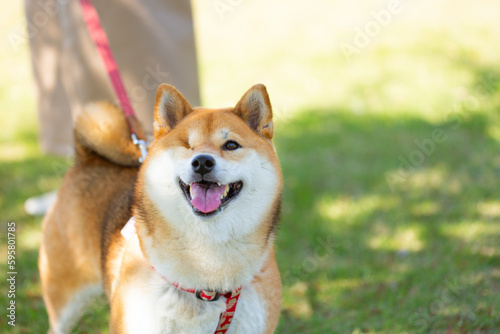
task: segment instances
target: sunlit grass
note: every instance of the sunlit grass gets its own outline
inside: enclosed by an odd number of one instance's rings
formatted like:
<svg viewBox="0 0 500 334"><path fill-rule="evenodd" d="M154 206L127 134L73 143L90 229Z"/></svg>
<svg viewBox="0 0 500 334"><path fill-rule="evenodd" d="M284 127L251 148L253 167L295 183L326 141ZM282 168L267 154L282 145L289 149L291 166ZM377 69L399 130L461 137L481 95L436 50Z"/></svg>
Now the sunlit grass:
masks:
<svg viewBox="0 0 500 334"><path fill-rule="evenodd" d="M403 252L404 251L410 251L414 252L422 250L424 246L421 235L420 228L417 226L412 226L410 227L401 227L390 231L386 228L381 228L381 230L369 240L369 246L376 250L397 251Z"/></svg>
<svg viewBox="0 0 500 334"><path fill-rule="evenodd" d="M496 213L497 202L482 200L499 194L493 177L497 174L495 147L482 129L482 122L472 116L463 121L460 127L449 132L447 140L436 146L435 151L391 188L387 183L386 174L397 170L400 163L398 156L407 156L419 147L413 141L427 138L436 127L445 127L447 123L439 124L413 117L394 118L390 116L360 116L347 112L338 111L330 114L319 112L301 113L282 130L278 145L285 172L285 203L295 203L286 208L278 246L287 250L281 257L283 265L285 322L282 326L286 331L303 330L310 324L316 324L321 332L354 332L360 323L369 324L363 330L370 333L432 332L458 324L468 330L491 327L500 320L476 305L484 303L496 309L500 306L488 296L477 297L478 290L496 291L493 273L498 260L498 236L496 224L474 219L492 220ZM446 281L458 278L463 279L456 283L457 293L450 303L436 304L442 290L448 289ZM330 254L320 245L326 241L332 245ZM314 165L314 171L304 167L300 160ZM297 285L302 288L307 287L306 295L296 292ZM482 280L469 281L480 271ZM331 326L323 326L323 319L331 319ZM331 142L331 148L317 144ZM471 311L471 303L479 308ZM335 288L337 281L343 284Z"/></svg>
<svg viewBox="0 0 500 334"><path fill-rule="evenodd" d="M376 209L381 210L390 210L397 206L400 202L398 198L394 196L390 196L382 197L374 195L356 199L358 198L348 198L344 197L334 200L324 200L319 204L317 209L320 214L324 215L324 217L333 221L340 222L343 224L348 224L356 221L362 218Z"/></svg>
<svg viewBox="0 0 500 334"><path fill-rule="evenodd" d="M482 239L489 238L496 239L500 237L500 227L498 223L494 223L467 221L455 224L445 225L442 228L443 234L453 237L458 238L463 241L470 244L475 244L477 239ZM500 244L498 248L500 251Z"/></svg>
<svg viewBox="0 0 500 334"><path fill-rule="evenodd" d="M492 201L487 201L480 203L477 204L477 212L480 214L483 219L496 219L500 218L500 201L496 201L494 200Z"/></svg>

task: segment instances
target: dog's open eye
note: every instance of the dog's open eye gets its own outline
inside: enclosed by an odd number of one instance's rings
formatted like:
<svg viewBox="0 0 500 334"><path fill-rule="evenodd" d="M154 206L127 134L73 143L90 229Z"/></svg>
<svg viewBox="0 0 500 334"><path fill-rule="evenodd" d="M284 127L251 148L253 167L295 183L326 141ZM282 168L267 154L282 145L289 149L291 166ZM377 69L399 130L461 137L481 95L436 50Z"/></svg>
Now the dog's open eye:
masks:
<svg viewBox="0 0 500 334"><path fill-rule="evenodd" d="M224 151L225 150L229 150L230 151L235 150L241 147L236 141L232 140L229 140L231 141L227 141L223 146Z"/></svg>

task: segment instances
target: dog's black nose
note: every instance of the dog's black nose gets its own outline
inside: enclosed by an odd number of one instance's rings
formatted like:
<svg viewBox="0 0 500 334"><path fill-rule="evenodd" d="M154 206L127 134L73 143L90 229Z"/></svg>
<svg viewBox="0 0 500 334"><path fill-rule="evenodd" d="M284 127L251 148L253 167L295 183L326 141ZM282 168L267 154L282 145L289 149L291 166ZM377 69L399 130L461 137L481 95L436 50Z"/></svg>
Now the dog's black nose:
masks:
<svg viewBox="0 0 500 334"><path fill-rule="evenodd" d="M197 155L193 160L191 164L192 164L193 171L202 175L204 175L210 172L214 169L215 165L215 160L212 156L208 155Z"/></svg>

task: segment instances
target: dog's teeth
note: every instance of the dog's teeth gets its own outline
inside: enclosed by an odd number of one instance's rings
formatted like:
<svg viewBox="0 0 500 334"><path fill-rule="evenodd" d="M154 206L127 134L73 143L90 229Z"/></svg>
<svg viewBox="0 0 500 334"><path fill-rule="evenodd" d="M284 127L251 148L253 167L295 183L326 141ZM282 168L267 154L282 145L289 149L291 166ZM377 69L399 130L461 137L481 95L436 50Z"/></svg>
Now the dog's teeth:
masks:
<svg viewBox="0 0 500 334"><path fill-rule="evenodd" d="M190 185L190 195L192 199L193 196L193 189Z"/></svg>
<svg viewBox="0 0 500 334"><path fill-rule="evenodd" d="M223 195L222 194L221 199L227 196L229 189L229 185L226 185Z"/></svg>
<svg viewBox="0 0 500 334"><path fill-rule="evenodd" d="M222 185L218 182L217 181L217 185L220 187Z"/></svg>

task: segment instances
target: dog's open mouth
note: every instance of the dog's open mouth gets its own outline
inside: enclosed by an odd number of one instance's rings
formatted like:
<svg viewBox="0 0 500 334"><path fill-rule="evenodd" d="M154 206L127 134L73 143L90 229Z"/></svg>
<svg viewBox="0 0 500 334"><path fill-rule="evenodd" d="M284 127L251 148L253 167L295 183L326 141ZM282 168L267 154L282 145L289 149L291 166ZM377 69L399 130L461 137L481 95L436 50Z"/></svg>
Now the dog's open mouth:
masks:
<svg viewBox="0 0 500 334"><path fill-rule="evenodd" d="M219 211L239 194L243 185L241 181L236 182L225 185L213 182L203 181L186 184L181 180L179 180L180 187L183 191L186 198L190 203L195 213L199 215L207 216L215 213Z"/></svg>

